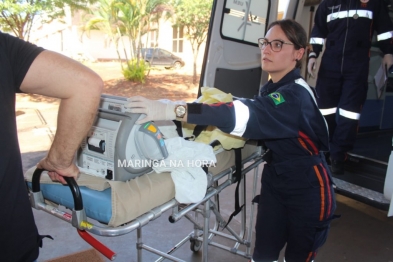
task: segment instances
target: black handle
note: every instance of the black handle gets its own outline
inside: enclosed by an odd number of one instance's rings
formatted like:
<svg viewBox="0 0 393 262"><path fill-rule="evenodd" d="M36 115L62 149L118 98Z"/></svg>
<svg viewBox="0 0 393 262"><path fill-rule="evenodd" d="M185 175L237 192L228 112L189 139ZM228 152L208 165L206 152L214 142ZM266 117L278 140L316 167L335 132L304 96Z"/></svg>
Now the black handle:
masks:
<svg viewBox="0 0 393 262"><path fill-rule="evenodd" d="M73 177L64 177L65 180L70 189L73 196L74 202L74 210L79 211L83 209L83 204L82 195L80 191L79 187ZM32 179L32 189L33 193L40 192L40 179L41 175L44 170L45 169L38 169L38 168L34 171Z"/></svg>
<svg viewBox="0 0 393 262"><path fill-rule="evenodd" d="M33 172L32 183L32 189L33 193L40 192L40 179L41 175L44 170L42 169L37 169L39 168L35 169L34 174Z"/></svg>

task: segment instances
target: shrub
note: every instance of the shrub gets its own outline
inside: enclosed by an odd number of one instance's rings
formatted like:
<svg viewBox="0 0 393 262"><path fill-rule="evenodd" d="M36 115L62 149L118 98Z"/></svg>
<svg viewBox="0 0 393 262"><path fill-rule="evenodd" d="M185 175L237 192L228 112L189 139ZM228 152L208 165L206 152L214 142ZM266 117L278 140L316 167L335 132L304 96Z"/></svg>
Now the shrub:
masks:
<svg viewBox="0 0 393 262"><path fill-rule="evenodd" d="M125 79L132 81L144 83L146 75L145 76L145 71L148 70L148 64L146 64L144 60L140 60L138 65L136 58L132 60L128 61L127 66L123 71L123 76L124 74Z"/></svg>

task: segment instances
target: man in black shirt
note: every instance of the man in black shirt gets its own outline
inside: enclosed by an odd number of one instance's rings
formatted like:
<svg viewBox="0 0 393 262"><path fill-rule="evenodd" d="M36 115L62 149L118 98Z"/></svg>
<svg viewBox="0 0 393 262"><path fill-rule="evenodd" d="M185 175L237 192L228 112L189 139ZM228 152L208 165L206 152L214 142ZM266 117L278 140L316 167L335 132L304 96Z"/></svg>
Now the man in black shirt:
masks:
<svg viewBox="0 0 393 262"><path fill-rule="evenodd" d="M52 179L65 183L63 176L73 177L77 178L79 171L73 161L75 153L82 139L87 133L94 119L98 105L103 85L101 78L90 69L71 59L56 53L41 48L12 36L0 32L0 112L2 124L0 130L0 213L0 261L9 262L28 262L36 260L39 252L38 248L41 244L41 237L38 233L30 205L26 188L24 181L17 135L15 107L15 94L20 92L40 94L61 99L58 116L57 131L52 145L46 157L40 161L37 167L48 170Z"/></svg>

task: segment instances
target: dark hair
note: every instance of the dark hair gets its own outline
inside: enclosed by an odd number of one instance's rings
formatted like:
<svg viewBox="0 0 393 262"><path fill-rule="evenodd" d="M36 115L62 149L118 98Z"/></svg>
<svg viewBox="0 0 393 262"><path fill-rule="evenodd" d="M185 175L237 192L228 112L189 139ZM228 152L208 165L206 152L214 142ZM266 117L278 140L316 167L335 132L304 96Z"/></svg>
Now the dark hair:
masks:
<svg viewBox="0 0 393 262"><path fill-rule="evenodd" d="M271 23L269 25L267 30L271 29L272 27L277 25L280 26L284 33L287 37L294 45L295 49L298 50L302 48L307 49L308 43L307 34L303 27L299 23L292 19L284 19L282 20L278 20ZM300 68L301 66L301 61L297 61L296 66L296 67Z"/></svg>

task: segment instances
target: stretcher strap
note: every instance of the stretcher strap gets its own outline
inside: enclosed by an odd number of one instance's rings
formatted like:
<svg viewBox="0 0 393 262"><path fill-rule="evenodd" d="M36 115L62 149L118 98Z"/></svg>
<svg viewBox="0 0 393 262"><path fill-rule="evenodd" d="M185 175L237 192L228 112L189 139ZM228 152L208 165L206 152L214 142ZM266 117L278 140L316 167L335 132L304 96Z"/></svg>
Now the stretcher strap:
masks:
<svg viewBox="0 0 393 262"><path fill-rule="evenodd" d="M38 244L41 249L43 246L43 241L41 241L45 238L50 238L48 239L54 240L54 238L50 235L39 235L38 240L39 238L38 242L39 242Z"/></svg>
<svg viewBox="0 0 393 262"><path fill-rule="evenodd" d="M209 126L207 125L196 125L193 131L192 137L185 137L185 140L189 140L191 139L195 140L202 132L203 131Z"/></svg>
<svg viewBox="0 0 393 262"><path fill-rule="evenodd" d="M235 162L236 170L234 174L234 183L238 182L237 183L237 184L235 192L235 209L233 213L230 216L227 223L226 224L223 228L223 231L231 221L233 217L237 215L241 211L244 206L244 204L240 207L239 200L239 188L240 182L242 178L242 161L241 150L242 149L238 148L233 150L235 150Z"/></svg>
<svg viewBox="0 0 393 262"><path fill-rule="evenodd" d="M241 211L244 206L244 204L240 207L239 200L239 188L240 182L242 178L242 161L241 148L236 148L235 150L234 148L235 154L235 163L236 169L234 175L234 181L232 182L237 183L237 184L235 192L235 209L233 213L230 216L227 223L223 228L223 231L235 215L236 216ZM196 125L193 131L193 135L194 139L200 135L202 131L206 129L208 125ZM204 171L207 172L207 168L205 168ZM190 138L184 138L187 140ZM217 142L219 141L214 141Z"/></svg>
<svg viewBox="0 0 393 262"><path fill-rule="evenodd" d="M174 125L175 123L176 129L176 130L179 136L182 137L183 137L182 124L182 122L177 120L173 120Z"/></svg>

